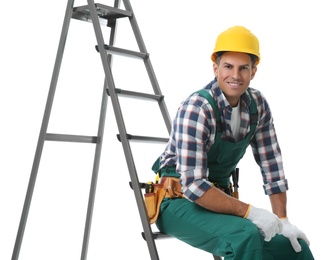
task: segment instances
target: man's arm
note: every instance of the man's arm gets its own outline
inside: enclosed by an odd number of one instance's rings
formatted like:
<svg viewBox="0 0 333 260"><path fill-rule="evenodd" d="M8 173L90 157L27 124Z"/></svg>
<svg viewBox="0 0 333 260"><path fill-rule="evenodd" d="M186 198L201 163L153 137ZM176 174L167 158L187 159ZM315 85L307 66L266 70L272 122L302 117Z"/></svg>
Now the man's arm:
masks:
<svg viewBox="0 0 333 260"><path fill-rule="evenodd" d="M197 199L195 202L202 207L214 212L233 215L244 217L246 214L249 205L237 199L230 196L229 196L222 191L216 188L217 187L213 187L206 191L204 195Z"/></svg>
<svg viewBox="0 0 333 260"><path fill-rule="evenodd" d="M302 248L298 240L298 239L302 239L309 245L311 244L310 243L307 237L304 232L299 229L295 226L290 223L288 217L287 218L286 205L287 199L286 192L282 192L284 193L281 193L270 195L270 199L272 207L273 212L280 218L282 219L281 221L283 225L283 226L281 234L290 240L291 244L295 251L295 252L299 252L303 249Z"/></svg>
<svg viewBox="0 0 333 260"><path fill-rule="evenodd" d="M206 191L204 195L198 198L195 202L199 205L209 210L219 213L228 214L237 216L245 218L249 220L256 225L265 238L265 241L270 241L272 237L274 237L276 233L280 233L282 229L282 224L277 215L274 214L264 209L260 209L253 206L245 203L237 199L227 195L223 192L215 187L211 187L210 189ZM279 211L283 212L283 206L279 207L283 204L282 200L275 197L272 205Z"/></svg>
<svg viewBox="0 0 333 260"><path fill-rule="evenodd" d="M268 197L270 197L270 201L273 213L275 213L279 218L283 218L287 217L287 211L286 207L287 201L287 197L286 192L282 192L282 193L273 194Z"/></svg>

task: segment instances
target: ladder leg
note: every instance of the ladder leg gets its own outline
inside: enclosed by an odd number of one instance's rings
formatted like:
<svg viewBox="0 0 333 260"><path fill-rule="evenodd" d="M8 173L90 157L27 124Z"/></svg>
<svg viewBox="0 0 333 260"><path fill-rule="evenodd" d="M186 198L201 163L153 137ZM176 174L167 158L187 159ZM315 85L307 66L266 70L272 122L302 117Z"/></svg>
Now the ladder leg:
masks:
<svg viewBox="0 0 333 260"><path fill-rule="evenodd" d="M108 98L106 92L106 84L105 82L103 89L102 103L101 106L99 122L98 132L96 145L92 176L91 181L88 205L86 216L84 235L81 253L81 260L85 260L87 258L87 254L90 234L93 211L96 191L98 175L100 161L102 145L104 133L105 121L107 108L107 104Z"/></svg>
<svg viewBox="0 0 333 260"><path fill-rule="evenodd" d="M32 168L24 203L18 230L14 247L12 256L12 260L17 260L19 256L20 251L24 233L32 198L36 180L41 157L48 125L52 106L59 74L61 64L65 46L66 41L74 3L74 0L69 0L67 6L63 25L60 39L55 63L52 77L45 109L41 127L36 150Z"/></svg>
<svg viewBox="0 0 333 260"><path fill-rule="evenodd" d="M87 260L87 255L89 243L90 234L93 212L95 197L97 183L99 166L103 139L104 133L106 114L107 110L108 96L106 90L108 85L105 78L103 89L102 103L100 113L99 123L98 130L98 139L96 145L95 155L91 182L89 198L87 211L83 242L82 246L81 255L81 260ZM109 42L110 45L113 45L115 38L115 34L116 20L110 25L111 31ZM111 55L108 55L108 63L111 67L112 58ZM114 7L119 7L119 2L116 0Z"/></svg>

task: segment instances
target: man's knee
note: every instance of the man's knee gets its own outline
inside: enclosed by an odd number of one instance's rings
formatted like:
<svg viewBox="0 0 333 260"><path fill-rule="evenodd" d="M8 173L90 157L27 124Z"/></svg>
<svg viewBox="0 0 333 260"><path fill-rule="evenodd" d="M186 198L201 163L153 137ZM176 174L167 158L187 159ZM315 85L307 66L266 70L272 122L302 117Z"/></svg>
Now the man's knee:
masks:
<svg viewBox="0 0 333 260"><path fill-rule="evenodd" d="M251 243L254 243L261 246L263 242L264 237L260 231L257 226L250 222L246 225L246 229L244 231L243 236L245 241L251 241Z"/></svg>
<svg viewBox="0 0 333 260"><path fill-rule="evenodd" d="M238 224L240 224L235 231L231 233L230 241L232 241L233 247L236 248L243 250L246 248L252 250L261 250L263 244L264 238L260 231L253 223L245 219Z"/></svg>
<svg viewBox="0 0 333 260"><path fill-rule="evenodd" d="M299 244L300 243L302 249L301 252L302 256L303 254L302 259L314 259L311 251L307 243L303 240L302 239L298 239Z"/></svg>

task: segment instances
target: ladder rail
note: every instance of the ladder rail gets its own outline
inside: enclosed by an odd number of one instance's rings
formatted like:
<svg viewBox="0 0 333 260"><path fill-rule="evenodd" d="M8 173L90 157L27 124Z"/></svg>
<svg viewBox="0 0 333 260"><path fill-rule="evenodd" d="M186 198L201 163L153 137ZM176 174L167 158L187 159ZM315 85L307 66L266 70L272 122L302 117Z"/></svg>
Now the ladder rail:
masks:
<svg viewBox="0 0 333 260"><path fill-rule="evenodd" d="M25 229L29 212L35 185L43 149L50 116L55 93L62 60L65 46L67 38L68 31L71 19L74 2L74 0L70 0L67 4L63 25L60 38L53 72L44 113L41 127L38 140L31 172L27 190L21 216L18 230L16 238L12 255L12 260L17 260L19 256Z"/></svg>
<svg viewBox="0 0 333 260"><path fill-rule="evenodd" d="M106 80L108 87L112 104L118 127L127 164L133 186L134 193L136 200L141 220L142 225L145 232L147 241L148 249L153 260L158 260L159 258L148 217L145 209L145 205L140 187L139 186L139 182L130 145L126 135L126 129L123 118L122 114L119 100L117 95L114 81L111 70L108 64L107 57L107 53L104 47L104 43L103 36L100 25L94 2L93 0L87 0L96 37L98 44L99 51L102 62Z"/></svg>
<svg viewBox="0 0 333 260"><path fill-rule="evenodd" d="M143 40L143 38L139 28L138 25L136 18L129 0L123 0L124 5L126 10L131 11L133 16L129 17L132 29L139 47L140 52L145 53L147 53L147 50ZM155 94L158 95L162 95L162 93L157 80L156 75L152 66L152 64L149 58L149 56L146 56L148 57L143 60L151 83ZM166 100L160 100L162 101L158 102L165 124L169 134L170 134L171 130L171 121L165 101Z"/></svg>

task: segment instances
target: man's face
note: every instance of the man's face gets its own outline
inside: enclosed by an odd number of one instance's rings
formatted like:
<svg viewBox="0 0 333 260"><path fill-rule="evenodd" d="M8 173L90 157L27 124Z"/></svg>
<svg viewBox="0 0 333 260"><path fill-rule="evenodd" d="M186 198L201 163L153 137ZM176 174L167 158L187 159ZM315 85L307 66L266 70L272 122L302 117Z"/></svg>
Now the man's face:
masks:
<svg viewBox="0 0 333 260"><path fill-rule="evenodd" d="M238 106L237 105L240 97L247 89L250 84L250 81L253 79L257 69L257 67L252 68L251 59L249 55L245 53L235 52L225 52L222 56L219 64L214 63L213 65L214 73L217 79L219 87L220 87L232 107Z"/></svg>

